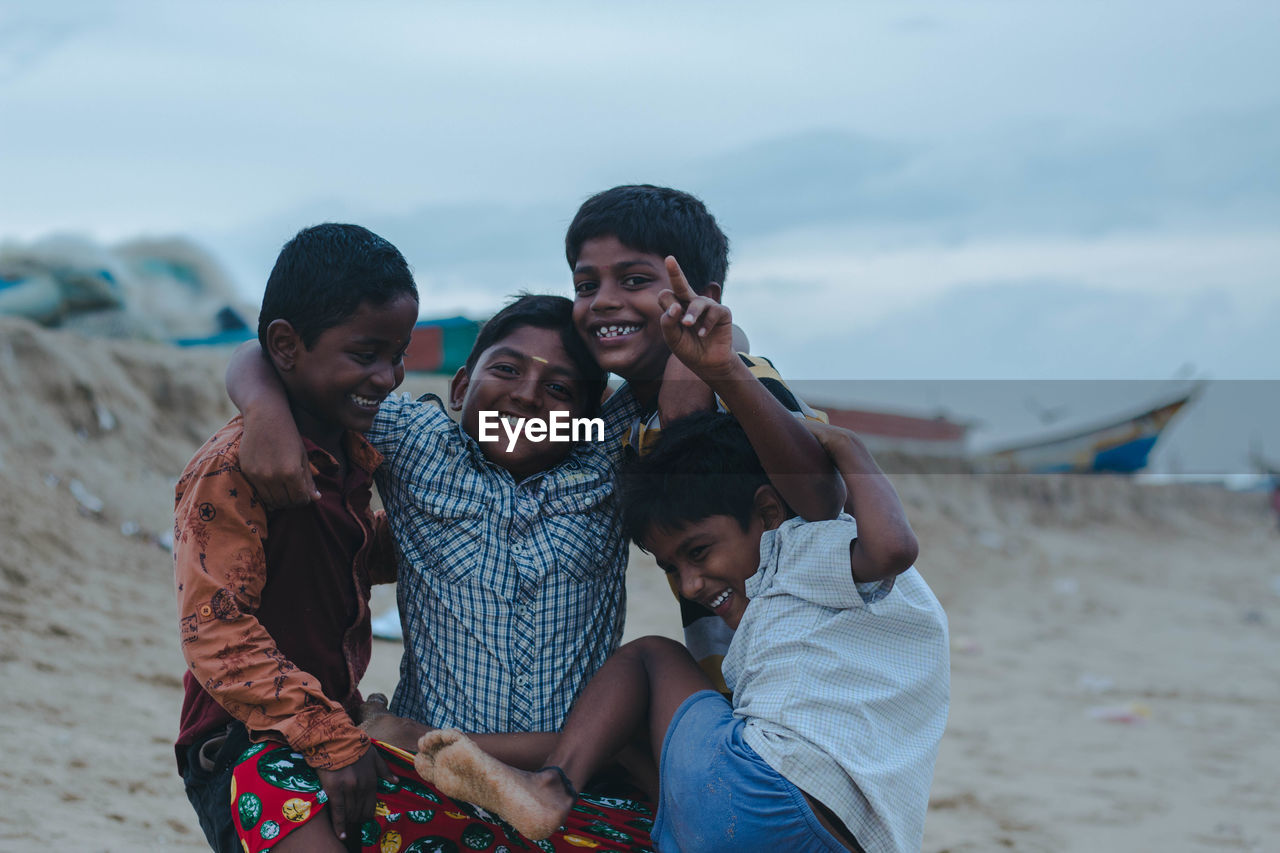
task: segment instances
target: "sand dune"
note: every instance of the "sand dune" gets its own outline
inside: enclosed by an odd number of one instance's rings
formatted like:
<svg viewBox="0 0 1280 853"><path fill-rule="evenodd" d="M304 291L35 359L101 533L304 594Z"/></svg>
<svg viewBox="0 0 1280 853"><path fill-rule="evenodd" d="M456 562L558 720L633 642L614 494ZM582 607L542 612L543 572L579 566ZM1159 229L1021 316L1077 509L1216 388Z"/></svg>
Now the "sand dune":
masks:
<svg viewBox="0 0 1280 853"><path fill-rule="evenodd" d="M1268 850L1280 835L1280 741L1273 732L1280 700L1280 541L1262 498L1203 487L1145 487L1115 479L987 477L921 471L898 459L891 466L923 545L919 565L948 611L953 637L953 707L939 759L924 847L928 851ZM220 388L226 353L85 339L0 320L0 658L5 686L0 702L0 740L10 771L0 779L0 850L206 850L176 774L171 749L181 696L170 556L163 544L171 523L172 483L195 448L231 414ZM638 551L632 569L628 635L677 632L675 615L661 573ZM364 688L393 689L398 647L381 642ZM441 387L439 379L409 380L408 391Z"/></svg>

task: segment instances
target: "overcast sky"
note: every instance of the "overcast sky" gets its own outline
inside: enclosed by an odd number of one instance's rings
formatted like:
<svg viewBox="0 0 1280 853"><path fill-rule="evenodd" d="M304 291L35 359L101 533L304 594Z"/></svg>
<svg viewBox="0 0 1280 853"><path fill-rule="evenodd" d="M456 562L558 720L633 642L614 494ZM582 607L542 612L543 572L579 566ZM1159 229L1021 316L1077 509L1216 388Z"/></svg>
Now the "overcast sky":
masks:
<svg viewBox="0 0 1280 853"><path fill-rule="evenodd" d="M1280 379L1275 343L1280 326L1280 2L1102 2L648 3L0 2L0 239L33 240L53 232L76 232L107 242L143 234L190 234L218 253L250 298L256 298L278 246L299 227L323 219L361 220L400 245L416 269L427 314L490 311L518 287L569 292L560 238L578 203L590 193L621 182L671 183L702 195L728 231L735 251L725 297L759 350L775 356L788 374L822 378L965 377L1168 378L1191 363L1200 375Z"/></svg>

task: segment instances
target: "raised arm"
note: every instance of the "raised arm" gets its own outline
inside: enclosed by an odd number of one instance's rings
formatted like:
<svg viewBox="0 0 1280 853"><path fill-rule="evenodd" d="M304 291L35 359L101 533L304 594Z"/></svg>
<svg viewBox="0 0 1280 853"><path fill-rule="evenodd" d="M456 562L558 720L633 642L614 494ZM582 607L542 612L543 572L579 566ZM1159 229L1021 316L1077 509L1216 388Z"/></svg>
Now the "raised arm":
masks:
<svg viewBox="0 0 1280 853"><path fill-rule="evenodd" d="M241 443L240 460L243 473L269 507L275 509L302 506L320 497L312 477L306 451L289 406L285 390L256 340L238 346L233 353L225 375L228 396L244 416L244 432Z"/></svg>
<svg viewBox="0 0 1280 853"><path fill-rule="evenodd" d="M673 288L659 296L665 311L660 323L672 353L715 392L739 421L775 487L791 508L807 521L835 519L845 501L845 486L817 439L753 375L734 350L730 309L707 297L697 295L688 284L674 257L665 259Z"/></svg>
<svg viewBox="0 0 1280 853"><path fill-rule="evenodd" d="M856 582L872 582L895 576L911 567L918 556L918 543L896 491L857 435L850 430L814 421L807 421L803 424L818 440L838 469L846 486L848 495L846 510L857 520L857 538L850 546L851 570Z"/></svg>
<svg viewBox="0 0 1280 853"><path fill-rule="evenodd" d="M673 357L668 359L658 397L659 423L668 423L690 414L701 411L711 411L715 409L715 396L713 391L686 365L679 358ZM750 352L749 342L744 332L737 325L732 325L732 349L736 352Z"/></svg>

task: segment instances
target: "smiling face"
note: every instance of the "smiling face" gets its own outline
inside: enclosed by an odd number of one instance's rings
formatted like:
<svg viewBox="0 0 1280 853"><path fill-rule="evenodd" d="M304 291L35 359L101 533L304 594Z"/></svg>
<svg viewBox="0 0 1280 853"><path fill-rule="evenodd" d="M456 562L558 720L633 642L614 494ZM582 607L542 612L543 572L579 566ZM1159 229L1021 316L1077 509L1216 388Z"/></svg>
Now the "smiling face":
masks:
<svg viewBox="0 0 1280 853"><path fill-rule="evenodd" d="M643 539L644 547L652 553L660 567L669 574L676 575L680 594L685 598L702 604L722 618L733 629L737 628L748 603L744 582L756 572L760 559L760 539L768 523L760 513L753 511L745 531L737 519L729 515L714 515L682 526L674 530L651 527Z"/></svg>
<svg viewBox="0 0 1280 853"><path fill-rule="evenodd" d="M662 310L658 300L659 293L671 286L663 257L626 247L613 235L583 241L573 273L575 293L573 312L574 325L601 367L632 382L660 379L669 354L659 323Z"/></svg>
<svg viewBox="0 0 1280 853"><path fill-rule="evenodd" d="M583 417L587 409L587 401L577 368L565 349L558 330L521 325L482 352L471 371L462 367L451 382L450 407L460 412L463 429L478 441L480 411L495 411L505 418L535 418L549 421L552 411L565 411L570 418ZM500 441L478 442L485 458L510 472L517 481L559 464L574 449L570 442L529 441L523 433L509 452L506 431L499 428Z"/></svg>
<svg viewBox="0 0 1280 853"><path fill-rule="evenodd" d="M344 430L367 431L372 425L380 403L404 380L403 357L418 315L418 301L407 293L379 306L363 301L348 319L321 332L309 349L302 344L300 336L286 320L273 321L267 332L268 350L286 387L300 432L323 444Z"/></svg>

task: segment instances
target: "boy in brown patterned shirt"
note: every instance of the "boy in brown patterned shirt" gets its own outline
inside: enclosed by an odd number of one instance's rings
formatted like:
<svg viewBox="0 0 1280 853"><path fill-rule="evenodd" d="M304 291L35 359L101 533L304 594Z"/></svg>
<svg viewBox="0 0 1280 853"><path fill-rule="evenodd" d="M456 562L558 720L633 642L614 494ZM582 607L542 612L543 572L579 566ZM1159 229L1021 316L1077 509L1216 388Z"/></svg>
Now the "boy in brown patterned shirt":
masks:
<svg viewBox="0 0 1280 853"><path fill-rule="evenodd" d="M302 230L283 248L267 283L259 323L259 341L286 389L321 498L306 507L269 512L239 469L239 448L244 422L237 416L198 451L176 486L175 571L182 649L188 663L177 756L188 794L213 849L240 851L231 816L231 776L236 759L251 740L281 741L301 753L320 778L329 819L303 822L276 844L276 851L342 849L348 829L373 816L377 781L391 775L350 715L362 700L357 687L370 659L369 585L395 580L394 553L384 515L370 512L371 474L382 458L364 439L380 403L404 378L403 356L418 315L418 295L405 259L390 243L359 226L328 224Z"/></svg>

